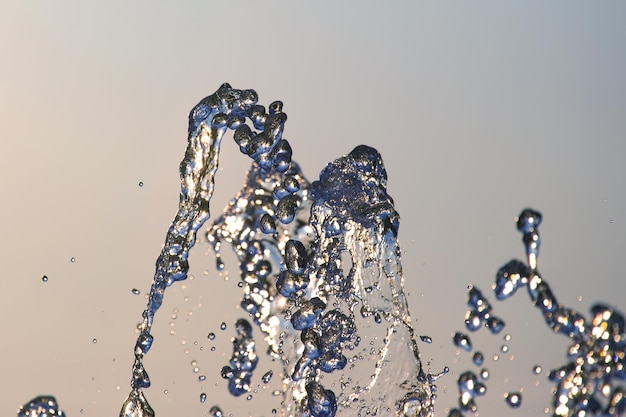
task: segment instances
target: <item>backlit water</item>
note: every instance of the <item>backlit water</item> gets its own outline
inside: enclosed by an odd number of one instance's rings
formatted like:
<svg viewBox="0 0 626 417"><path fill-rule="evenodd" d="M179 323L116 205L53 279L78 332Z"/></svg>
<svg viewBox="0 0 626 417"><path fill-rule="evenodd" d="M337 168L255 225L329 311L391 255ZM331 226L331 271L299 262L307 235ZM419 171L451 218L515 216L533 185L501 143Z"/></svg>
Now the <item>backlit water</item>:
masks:
<svg viewBox="0 0 626 417"><path fill-rule="evenodd" d="M238 262L243 316L230 325L236 329L229 360L218 375L198 375L199 380L224 378L230 396L249 398L256 384L278 379L281 389L276 391L273 415L322 417L343 416L435 416L436 380L448 370L432 375L423 368L404 290L398 234L400 222L391 197L387 193L387 175L380 153L364 144L325 166L318 180L309 182L292 159L292 148L282 135L287 117L278 101L262 107L254 90L236 90L225 84L193 108L189 116L188 146L180 166L181 189L178 212L169 228L141 320L132 363L130 394L121 409L120 417L155 416L149 401L151 380L143 360L156 340L151 329L168 287L188 278L190 250L198 239L207 239L215 251L217 270L225 269L222 251L233 251ZM527 208L517 218L527 259L510 261L498 270L492 291L498 300L505 300L523 288L554 332L570 339L566 362L549 373L555 388L550 413L558 416L623 415L626 404L624 393L626 339L623 316L608 305L595 304L587 317L560 304L538 270L541 213ZM471 353L476 369L469 369L458 376L459 403L451 408L449 416L470 415L478 410L476 399L487 394L489 370L484 367L484 355L472 347L471 334L484 328L497 335L506 327L505 318L497 317L482 288L469 287L465 328L455 333L452 342L460 349ZM212 223L209 212L222 137L231 129L238 148L253 160L243 188ZM53 397L38 397L21 408L19 416L63 415ZM203 392L198 396L212 416L230 415L228 410L222 410ZM259 357L267 355L280 364L278 372L257 369ZM512 409L523 408L523 392L508 392L504 399Z"/></svg>

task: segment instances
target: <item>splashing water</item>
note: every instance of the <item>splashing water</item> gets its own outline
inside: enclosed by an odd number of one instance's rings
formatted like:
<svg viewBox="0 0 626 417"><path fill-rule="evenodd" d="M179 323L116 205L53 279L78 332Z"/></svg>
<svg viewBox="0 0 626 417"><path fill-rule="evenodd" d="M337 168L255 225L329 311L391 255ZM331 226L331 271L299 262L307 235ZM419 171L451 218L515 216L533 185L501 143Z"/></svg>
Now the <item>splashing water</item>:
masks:
<svg viewBox="0 0 626 417"><path fill-rule="evenodd" d="M549 380L555 384L552 416L622 416L626 411L626 338L624 316L609 306L599 303L591 306L591 319L587 319L579 313L562 305L557 301L548 284L541 276L538 270L538 260L541 241L538 228L542 221L541 213L526 208L516 219L517 227L522 234L527 256L527 263L514 259L498 270L493 288L496 298L501 301L509 298L520 288L526 286L532 302L540 310L547 325L556 333L567 336L572 343L567 352L568 363L549 372ZM484 325L496 335L505 327L504 321L491 314L491 306L478 289L472 286L469 290L468 311L465 322L469 330L476 331ZM477 411L475 398L483 393L475 388L481 386L473 372L467 371L458 378L460 410L454 409L449 413L449 417L462 415L462 411ZM512 408L519 408L522 404L522 392L509 392L504 395L505 402ZM471 352L469 338L461 333L456 333L454 341L457 346ZM473 357L476 366L482 365L482 353L476 352ZM541 367L535 365L532 372L538 375L541 371ZM502 345L501 352L508 352L508 345ZM511 339L508 334L504 340ZM483 380L487 379L483 373Z"/></svg>
<svg viewBox="0 0 626 417"><path fill-rule="evenodd" d="M243 188L219 218L208 228L207 237L215 249L218 269L225 268L220 253L221 244L230 243L238 258L243 292L241 306L250 314L268 344L270 354L283 363L283 415L330 417L337 415L376 415L433 416L434 387L431 378L423 372L403 288L398 241L399 219L391 198L386 192L386 173L380 154L371 147L360 146L327 166L317 181L309 185L296 164L291 162L291 146L282 137L286 116L279 101L270 104L268 111L257 103L257 94L251 90L236 90L224 83L217 92L201 101L190 113L187 151L180 167L181 187L179 210L167 234L165 244L156 264L156 271L136 345L130 393L119 414L123 417L154 415L142 392L151 383L142 361L154 341L151 331L154 316L161 305L167 286L187 278L189 251L196 241L196 234L208 217L221 139L228 128L235 130L234 139L242 152L254 160ZM237 321L237 332L229 365L223 368L222 375L229 380L230 393L238 396L250 391L250 379L258 362L252 328L247 319Z"/></svg>
<svg viewBox="0 0 626 417"><path fill-rule="evenodd" d="M399 217L386 190L387 177L381 156L375 149L363 145L327 165L315 182L309 184L292 158L291 145L281 137L287 117L279 101L271 103L266 111L253 90L235 90L226 83L192 109L189 116L188 146L180 166L181 189L178 211L166 235L135 344L130 393L123 404L119 417L148 417L156 415L143 392L152 384L142 361L153 345L152 324L168 287L187 278L189 252L208 217L221 140L228 129L234 130L234 139L241 152L253 159L243 187L216 220L204 230L206 238L215 251L217 270L226 268L220 252L224 243L230 245L239 261L241 306L249 316L236 321L232 355L221 372L231 395L251 398L251 379L257 370L258 352L265 352L282 367L279 372L265 370L260 380L267 385L274 376L282 383L280 409L272 409L272 415L308 417L357 416L434 416L435 380L450 370L446 367L439 375L424 374L404 292L398 240ZM623 315L603 303L592 306L590 319L560 304L538 271L540 213L526 208L516 220L526 251L526 262L512 260L497 271L494 289L496 300L507 300L523 286L553 332L567 336L573 342L567 353L568 363L549 372L550 379L555 385L552 416L623 416L626 411L626 338ZM472 333L486 326L493 335L499 334L506 326L477 286L469 286L465 328ZM487 394L488 368L459 373L459 408L452 408L447 415L457 417L478 411L477 398ZM20 408L18 417L65 416L52 396L39 396ZM456 332L452 341L460 350L472 352L474 347L467 333ZM504 401L512 408L522 407L522 390L503 393ZM482 367L486 358L481 351L474 351L471 358L476 367ZM218 405L211 405L207 415L215 417L227 416ZM213 401L204 392L198 397L201 403ZM432 343L430 336L419 336L424 343ZM532 373L541 374L540 366L533 366ZM215 333L208 333L207 340L215 340Z"/></svg>

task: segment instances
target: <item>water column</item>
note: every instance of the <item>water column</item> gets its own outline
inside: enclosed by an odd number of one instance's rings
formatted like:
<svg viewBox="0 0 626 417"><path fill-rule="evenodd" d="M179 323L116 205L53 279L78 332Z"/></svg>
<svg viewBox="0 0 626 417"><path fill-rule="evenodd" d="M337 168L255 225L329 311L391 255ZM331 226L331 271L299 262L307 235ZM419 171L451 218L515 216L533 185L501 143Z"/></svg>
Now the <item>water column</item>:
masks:
<svg viewBox="0 0 626 417"><path fill-rule="evenodd" d="M201 101L190 113L188 147L181 165L181 190L179 210L169 230L157 267L136 345L130 393L122 408L121 416L151 416L155 414L142 392L151 385L143 360L153 341L151 326L167 287L187 277L189 251L195 242L197 231L209 217L209 206L218 160L220 141L227 128L235 129L234 138L241 151L254 159L244 187L218 219L208 228L207 237L217 252L218 268L223 268L219 249L224 242L231 244L240 262L240 273L244 288L241 305L250 315L238 321L238 332L230 364L224 367L222 376L228 379L230 393L237 396L248 391L256 363L256 348L248 318L260 328L271 355L282 361L283 403L281 415L325 417L368 414L410 416L432 416L434 394L433 377L423 373L402 285L403 281L397 237L399 218L386 191L386 174L380 154L371 147L361 146L326 167L317 181L310 185L291 158L291 146L281 137L287 117L280 102L271 103L268 109L256 104L257 96L253 90L235 90L225 83L217 92Z"/></svg>

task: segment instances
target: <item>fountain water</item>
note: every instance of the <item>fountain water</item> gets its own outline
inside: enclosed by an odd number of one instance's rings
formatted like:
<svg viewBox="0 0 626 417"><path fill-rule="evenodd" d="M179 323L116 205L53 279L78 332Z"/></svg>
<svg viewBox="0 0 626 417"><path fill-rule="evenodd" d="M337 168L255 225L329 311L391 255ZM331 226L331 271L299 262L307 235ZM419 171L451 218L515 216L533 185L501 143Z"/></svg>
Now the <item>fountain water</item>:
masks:
<svg viewBox="0 0 626 417"><path fill-rule="evenodd" d="M261 351L280 363L281 407L274 412L283 416L434 416L435 381L438 376L424 373L404 291L398 238L399 217L386 190L387 175L379 152L364 145L327 165L316 182L309 183L291 157L292 149L282 135L287 117L280 102L272 102L266 111L253 90L235 90L225 83L212 95L202 100L190 113L187 153L180 165L181 187L179 208L156 263L156 271L134 349L131 390L119 413L121 417L155 416L143 392L152 384L142 361L153 345L152 324L168 287L187 278L189 252L208 218L222 136L231 128L240 151L254 159L243 188L205 232L216 254L218 271L225 267L220 251L225 243L231 246L238 260L242 292L241 307L248 315L237 320L232 356L221 372L233 397L249 394ZM498 271L494 288L497 300L507 299L523 286L551 329L570 338L569 363L550 372L550 380L556 384L553 406L553 416L624 415L626 404L624 384L626 341L623 316L608 305L594 304L590 320L559 303L538 271L540 213L527 209L516 220L526 249L526 262L512 260ZM506 326L503 319L494 315L492 305L477 287L470 286L465 326L470 333L486 327L496 335ZM486 393L488 372L485 368L477 375L470 370L458 376L459 408L450 409L449 417L477 411L476 398ZM53 396L39 396L21 408L18 416L63 416ZM452 340L458 348L470 352L474 349L469 335L458 331ZM508 392L504 399L513 409L522 406L521 392ZM476 350L472 357L475 366L483 366L484 355ZM224 412L214 405L208 414L223 417ZM266 384L274 375L270 370L260 377ZM202 392L200 402L212 401Z"/></svg>
<svg viewBox="0 0 626 417"><path fill-rule="evenodd" d="M208 218L221 139L228 128L235 130L234 138L240 150L254 160L244 187L219 219L210 227L207 235L217 252L218 268L223 268L219 250L224 242L230 243L238 257L244 295L241 304L263 333L271 355L283 362L283 415L333 416L340 410L341 415L387 414L424 416L432 415L434 394L433 378L423 372L403 290L399 248L397 240L399 220L391 198L386 192L386 173L380 154L373 148L359 146L348 155L329 164L316 182L309 184L291 158L291 146L282 136L286 116L280 102L271 103L267 111L257 103L257 94L251 90L236 90L224 83L217 92L201 101L190 113L188 147L180 169L182 183L179 210L169 230L160 256L136 345L130 393L122 408L121 416L155 415L142 393L151 383L142 361L154 341L151 332L154 315L161 305L167 286L187 278L189 251L196 241L196 233ZM238 333L230 363L221 374L229 380L229 391L237 396L248 392L257 357L250 324L244 318L237 323Z"/></svg>

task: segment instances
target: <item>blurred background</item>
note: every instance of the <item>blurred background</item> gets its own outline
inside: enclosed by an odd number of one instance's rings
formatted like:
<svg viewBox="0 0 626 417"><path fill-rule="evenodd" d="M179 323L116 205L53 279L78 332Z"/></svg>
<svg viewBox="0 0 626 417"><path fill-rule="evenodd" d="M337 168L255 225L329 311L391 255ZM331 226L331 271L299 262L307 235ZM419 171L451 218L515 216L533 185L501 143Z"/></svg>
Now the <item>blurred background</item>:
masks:
<svg viewBox="0 0 626 417"><path fill-rule="evenodd" d="M3 325L0 361L0 417L13 417L18 407L38 395L54 395L68 416L116 416L129 390L135 333L164 237L178 206L178 165L185 152L188 110L227 80L234 88L255 88L263 105L281 99L289 119L284 133L307 177L313 181L325 164L363 143L376 147L383 156L389 176L389 189L400 213L405 285L417 334L432 336L433 344L419 343L425 367L435 373L449 365L451 372L438 381L437 416L457 405L456 377L467 369L478 372L469 355L452 346L452 333L464 329L468 284L482 289L508 326L496 337L484 329L470 335L490 371L486 396L477 399L479 415L544 415L552 388L545 372L566 362L567 338L551 333L523 290L506 303L496 301L491 288L496 270L510 259L525 256L513 219L526 206L542 211L540 270L561 303L587 314L596 300L626 310L622 257L626 248L626 49L626 4L621 2L458 2L454 3L381 2L293 4L289 2L66 2L4 2L0 22L0 213L2 280L0 303ZM268 416L278 405L270 387L258 386L252 400L231 398L219 371L231 355L234 321L241 316L236 275L218 274L207 244L199 244L191 257L193 279L171 286L154 323L155 344L145 363L154 385L145 393L158 416L203 416L214 403L235 416ZM224 140L212 212L216 216L240 187L250 161L238 151L230 135ZM523 407L515 411L505 406L504 393L523 389ZM258 377L270 365L262 354Z"/></svg>

